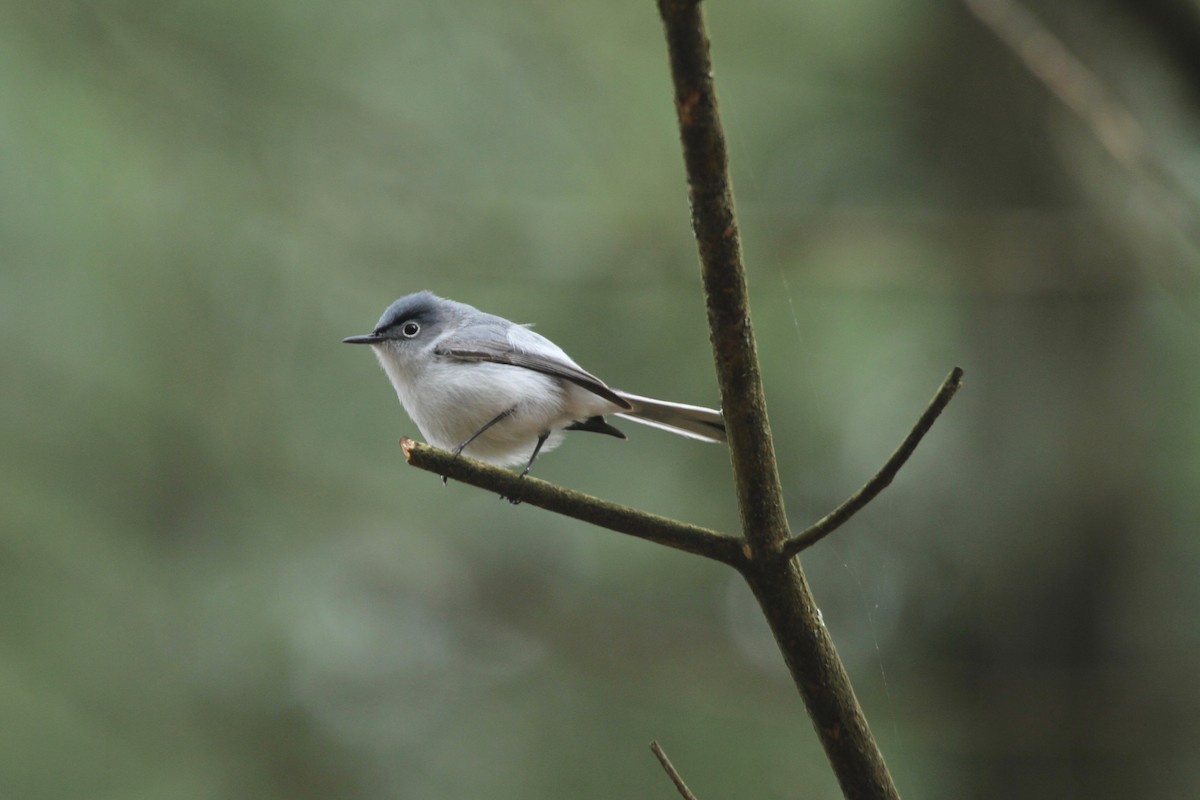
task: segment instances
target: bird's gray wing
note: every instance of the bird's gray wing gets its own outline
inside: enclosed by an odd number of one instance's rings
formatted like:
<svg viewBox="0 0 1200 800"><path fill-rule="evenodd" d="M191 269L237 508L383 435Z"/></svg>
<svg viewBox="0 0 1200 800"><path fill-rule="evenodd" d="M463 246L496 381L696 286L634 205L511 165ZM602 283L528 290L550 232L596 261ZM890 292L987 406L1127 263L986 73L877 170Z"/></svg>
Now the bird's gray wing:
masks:
<svg viewBox="0 0 1200 800"><path fill-rule="evenodd" d="M527 369L567 380L613 403L623 409L632 409L632 405L599 379L568 360L564 360L550 353L539 353L515 348L506 342L455 337L453 342L440 344L433 350L437 355L466 361L499 363Z"/></svg>

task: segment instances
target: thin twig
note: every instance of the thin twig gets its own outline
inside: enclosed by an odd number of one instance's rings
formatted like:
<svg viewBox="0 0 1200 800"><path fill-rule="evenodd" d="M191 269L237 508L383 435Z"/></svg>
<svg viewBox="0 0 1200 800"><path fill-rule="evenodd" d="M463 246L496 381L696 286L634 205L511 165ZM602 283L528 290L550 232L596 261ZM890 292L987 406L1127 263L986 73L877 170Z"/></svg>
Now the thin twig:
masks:
<svg viewBox="0 0 1200 800"><path fill-rule="evenodd" d="M784 549L784 555L790 558L819 541L841 526L889 485L961 386L963 370L955 366L914 426L893 454L875 476L839 506L816 523L790 539Z"/></svg>
<svg viewBox="0 0 1200 800"><path fill-rule="evenodd" d="M744 561L741 540L702 527L680 522L607 501L529 476L521 477L516 473L405 438L400 443L408 464L441 476L493 491L515 502L525 503L635 537L736 566Z"/></svg>
<svg viewBox="0 0 1200 800"><path fill-rule="evenodd" d="M696 798L689 789L679 773L674 767L657 741L651 741L650 748L674 784L677 790L685 800L696 800Z"/></svg>

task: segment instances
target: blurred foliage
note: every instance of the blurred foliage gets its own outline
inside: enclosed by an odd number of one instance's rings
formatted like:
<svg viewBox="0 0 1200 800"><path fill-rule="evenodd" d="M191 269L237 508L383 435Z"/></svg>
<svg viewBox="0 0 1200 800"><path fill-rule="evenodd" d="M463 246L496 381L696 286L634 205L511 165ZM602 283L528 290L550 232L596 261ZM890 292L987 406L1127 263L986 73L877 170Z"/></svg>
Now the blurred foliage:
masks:
<svg viewBox="0 0 1200 800"><path fill-rule="evenodd" d="M414 431L369 355L338 342L369 327L392 298L423 287L538 326L587 367L622 388L697 403L716 402L662 41L653 3L564 3L51 0L0 3L0 369L5 377L0 469L0 795L17 798L673 797L646 744L658 738L699 797L836 797L836 787L749 593L725 570L405 469L395 440ZM1200 375L1195 244L1162 213L1156 188L1134 179L958 4L756 1L708 6L772 418L794 525L819 517L881 465L953 363L966 368L967 386L892 488L846 529L805 556L805 567L903 793L915 797L1117 797L1197 794L1200 577ZM1197 85L1139 20L1136 5L1077 1L1033 6L1137 115L1178 180L1197 182ZM537 465L541 476L649 510L733 531L737 522L725 452L639 428L624 442L580 435Z"/></svg>

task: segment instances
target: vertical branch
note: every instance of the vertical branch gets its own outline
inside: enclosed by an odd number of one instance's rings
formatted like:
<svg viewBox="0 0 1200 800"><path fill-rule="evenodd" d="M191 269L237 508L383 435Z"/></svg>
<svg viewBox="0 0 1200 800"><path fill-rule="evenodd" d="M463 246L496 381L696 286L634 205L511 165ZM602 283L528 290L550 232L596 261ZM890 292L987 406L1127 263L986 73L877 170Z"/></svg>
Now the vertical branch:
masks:
<svg viewBox="0 0 1200 800"><path fill-rule="evenodd" d="M723 129L718 115L708 41L699 4L696 0L658 0L669 51L676 106L685 161L694 232L699 246L708 317L744 533L751 552L779 552L788 534L781 487L763 393L751 321Z"/></svg>
<svg viewBox="0 0 1200 800"><path fill-rule="evenodd" d="M797 559L778 558L768 565L745 571L746 578L765 616L795 683L804 701L807 712L845 797L854 800L899 800L899 795L854 692L852 685L818 609Z"/></svg>
<svg viewBox="0 0 1200 800"><path fill-rule="evenodd" d="M715 363L722 397L747 557L741 569L765 615L846 798L899 799L897 792L797 560L782 553L789 534L756 353L722 128L718 114L707 35L698 0L657 0L667 39L695 233L698 242Z"/></svg>

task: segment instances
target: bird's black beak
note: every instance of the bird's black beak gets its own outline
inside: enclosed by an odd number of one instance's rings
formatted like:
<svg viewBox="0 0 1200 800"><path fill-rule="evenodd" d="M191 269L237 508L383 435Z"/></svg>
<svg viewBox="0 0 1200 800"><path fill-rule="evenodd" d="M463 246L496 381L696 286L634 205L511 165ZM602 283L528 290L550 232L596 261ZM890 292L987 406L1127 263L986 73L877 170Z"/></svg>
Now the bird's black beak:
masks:
<svg viewBox="0 0 1200 800"><path fill-rule="evenodd" d="M370 334L352 336L342 339L343 343L356 344L375 344L383 341L385 337L375 333Z"/></svg>

